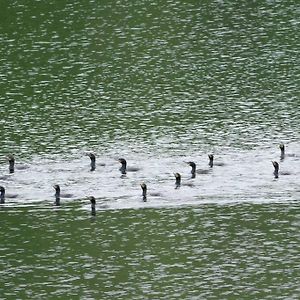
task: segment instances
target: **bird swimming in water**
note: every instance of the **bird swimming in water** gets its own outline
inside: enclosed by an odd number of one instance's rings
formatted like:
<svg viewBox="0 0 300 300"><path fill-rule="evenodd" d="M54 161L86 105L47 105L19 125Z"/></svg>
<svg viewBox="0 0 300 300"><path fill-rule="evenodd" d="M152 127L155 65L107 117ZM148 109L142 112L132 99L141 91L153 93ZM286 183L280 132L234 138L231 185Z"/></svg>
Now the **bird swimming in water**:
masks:
<svg viewBox="0 0 300 300"><path fill-rule="evenodd" d="M280 159L280 160L284 160L285 156L285 146L282 142L279 146L281 152Z"/></svg>
<svg viewBox="0 0 300 300"><path fill-rule="evenodd" d="M279 147L281 152L280 157L281 162L282 161L282 159L283 161L286 156L291 157L295 157L296 155L292 153L290 153L286 154L285 151L285 145L282 143L280 143Z"/></svg>
<svg viewBox="0 0 300 300"><path fill-rule="evenodd" d="M131 172L135 172L139 170L139 168L135 167L131 167L127 168L127 161L123 158L119 158L118 160L121 164L121 166L119 170L122 172L120 173L124 175L128 172L127 171Z"/></svg>
<svg viewBox="0 0 300 300"><path fill-rule="evenodd" d="M147 185L144 183L143 183L139 186L141 186L142 190L143 201L146 202L147 200Z"/></svg>
<svg viewBox="0 0 300 300"><path fill-rule="evenodd" d="M148 196L147 190L147 186L144 182L140 184L141 188L142 188L142 192L143 200L145 203L147 200L147 194ZM149 195L153 197L160 197L163 195L159 192L150 192Z"/></svg>
<svg viewBox="0 0 300 300"><path fill-rule="evenodd" d="M15 194L6 194L6 191L4 187L2 186L0 186L0 203L3 204L5 203L5 198L15 198L19 195Z"/></svg>
<svg viewBox="0 0 300 300"><path fill-rule="evenodd" d="M8 157L9 167L9 173L14 173L15 159L13 155L9 155Z"/></svg>
<svg viewBox="0 0 300 300"><path fill-rule="evenodd" d="M274 172L273 173L275 178L278 178L279 170L279 166L278 162L274 161L272 161L272 163L274 167Z"/></svg>
<svg viewBox="0 0 300 300"><path fill-rule="evenodd" d="M279 163L276 161L272 161L272 163L274 167L274 171L273 173L275 178L278 178L280 173L281 176L282 175L291 175L291 173L289 172L279 172Z"/></svg>
<svg viewBox="0 0 300 300"><path fill-rule="evenodd" d="M209 160L209 165L211 168L215 165L216 166L224 166L225 164L221 162L214 163L214 156L213 154L209 154L208 156Z"/></svg>
<svg viewBox="0 0 300 300"><path fill-rule="evenodd" d="M174 173L175 179L175 189L178 189L180 187L181 183L181 175L178 173Z"/></svg>
<svg viewBox="0 0 300 300"><path fill-rule="evenodd" d="M96 200L94 196L90 196L89 198L91 205L91 213L93 216L96 215Z"/></svg>
<svg viewBox="0 0 300 300"><path fill-rule="evenodd" d="M14 173L15 171L15 169L22 170L27 169L30 167L27 165L19 165L15 167L15 159L14 155L10 154L7 158L8 158L9 166L9 173Z"/></svg>
<svg viewBox="0 0 300 300"><path fill-rule="evenodd" d="M121 164L121 166L119 170L120 170L121 174L126 174L127 164L126 160L122 158L119 158L118 160Z"/></svg>
<svg viewBox="0 0 300 300"><path fill-rule="evenodd" d="M95 171L96 167L96 157L94 153L87 153L86 155L90 157L91 162L90 167L91 167L90 171Z"/></svg>
<svg viewBox="0 0 300 300"><path fill-rule="evenodd" d="M192 178L195 178L196 174L196 173L201 174L207 174L211 172L211 169L196 169L196 163L195 163L191 161L187 162L186 162L190 167L191 165L192 171L191 169Z"/></svg>
<svg viewBox="0 0 300 300"><path fill-rule="evenodd" d="M5 188L2 186L0 186L0 203L3 204L5 203Z"/></svg>
<svg viewBox="0 0 300 300"><path fill-rule="evenodd" d="M74 196L71 194L61 194L60 186L57 184L52 187L55 189L55 205L59 206L60 204L60 200L61 196L63 198L70 198Z"/></svg>

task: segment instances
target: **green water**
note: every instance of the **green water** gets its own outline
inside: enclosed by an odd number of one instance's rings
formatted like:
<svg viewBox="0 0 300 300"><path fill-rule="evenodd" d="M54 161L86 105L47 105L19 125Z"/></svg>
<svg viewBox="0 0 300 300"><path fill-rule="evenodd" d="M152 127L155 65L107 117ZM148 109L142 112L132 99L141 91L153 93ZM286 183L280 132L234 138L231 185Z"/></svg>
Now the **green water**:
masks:
<svg viewBox="0 0 300 300"><path fill-rule="evenodd" d="M74 210L34 212L21 211L8 213L5 222L1 219L2 227L11 228L18 224L11 236L7 236L1 250L1 257L6 259L1 261L1 292L4 299L134 299L297 299L299 295L299 204L288 205L258 205L204 206L198 209L132 210L108 211L100 213L94 219ZM15 253L10 253L11 249L15 249Z"/></svg>
<svg viewBox="0 0 300 300"><path fill-rule="evenodd" d="M299 43L300 5L295 1L94 1L0 1L0 135L1 139L0 162L0 183L11 193L18 192L17 198L0 205L0 299L300 299L299 199L300 156ZM184 184L190 174L183 162L193 160L207 168L207 155L214 151L217 160L225 161L225 168L215 168L211 175L195 178L192 187L184 186L174 191L173 172L182 172ZM280 162L281 169L292 174L273 180L271 160L279 160L278 142L284 142L292 156ZM122 156L129 158L129 164L138 164L143 171L120 178L116 159ZM72 200L62 200L62 207L54 208L52 185L59 182L63 189L74 194ZM30 168L8 176L6 156L14 152L18 163L26 163ZM157 198L149 196L147 204L141 201L139 183L146 180L150 191L157 190L163 195ZM96 173L89 172L85 151L94 151L105 166L97 165ZM97 197L97 215L91 218L89 204L85 197L92 194Z"/></svg>
<svg viewBox="0 0 300 300"><path fill-rule="evenodd" d="M1 121L1 136L6 140L1 151L21 153L25 155L47 152L57 152L86 147L111 150L119 142L119 147L131 147L127 144L144 142L151 151L162 147L161 140L170 135L172 146L178 148L190 141L203 148L202 144L219 147L224 145L244 147L246 143L252 145L259 139L268 142L283 139L287 141L299 139L299 99L298 95L299 79L299 8L296 2L266 1L249 2L221 1L172 1L163 3L121 2L73 1L69 3L62 1L36 2L32 4L17 1L1 3L1 53L0 66L1 82L0 95L2 116Z"/></svg>

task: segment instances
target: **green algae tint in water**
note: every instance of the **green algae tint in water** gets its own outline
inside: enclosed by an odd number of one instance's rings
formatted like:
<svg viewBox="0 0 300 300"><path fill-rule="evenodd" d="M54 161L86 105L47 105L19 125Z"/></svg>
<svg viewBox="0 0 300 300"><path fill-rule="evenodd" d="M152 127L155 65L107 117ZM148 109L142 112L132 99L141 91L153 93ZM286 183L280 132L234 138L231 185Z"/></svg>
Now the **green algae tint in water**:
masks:
<svg viewBox="0 0 300 300"><path fill-rule="evenodd" d="M211 147L253 147L258 140L264 143L281 140L290 141L299 140L299 100L298 93L299 71L298 56L299 34L299 10L296 2L262 1L253 2L217 1L171 1L163 3L141 1L134 3L127 1L121 2L73 1L69 3L54 1L28 3L14 2L1 3L0 103L3 116L1 120L2 151L31 155L39 153L65 152L88 147L102 151L116 149L134 149L142 143L145 150L167 152L171 143L173 149L187 149L190 144L199 149ZM161 142L167 137L171 138L165 143Z"/></svg>
<svg viewBox="0 0 300 300"><path fill-rule="evenodd" d="M21 1L1 1L0 6L0 140L0 185L4 185L9 193L17 192L19 197L0 206L0 299L272 299L299 299L299 256L299 125L299 4L294 1L170 1L162 2L64 1L53 0L28 3ZM184 184L190 174L184 162L192 159L207 167L207 152L216 152L216 158L226 162L225 168L215 168L210 176L196 176L194 187L184 186L174 191L173 172L182 172ZM282 171L289 170L292 175L273 180L271 160L279 159L278 144L281 140L294 155L279 163ZM131 164L140 164L141 172L120 179L117 160L123 154ZM5 155L15 152L18 163L26 162L30 168L8 176ZM54 208L52 184L60 183L63 190L75 194L72 200L63 199L61 208ZM146 180L150 192L158 190L162 197L149 197L147 204L141 201L139 183ZM104 161L106 165L97 164L96 172L91 173L84 154L85 150L95 150L98 162ZM85 197L91 194L97 196L98 210L95 218L90 217L89 204Z"/></svg>
<svg viewBox="0 0 300 300"><path fill-rule="evenodd" d="M1 210L1 228L7 228L1 231L1 299L63 299L67 298L96 299L297 299L299 295L299 203L288 204L256 205L249 204L228 206L206 205L200 208L185 208L103 211L99 211L95 218L89 216L88 212L78 211L75 206L68 209L26 210Z"/></svg>

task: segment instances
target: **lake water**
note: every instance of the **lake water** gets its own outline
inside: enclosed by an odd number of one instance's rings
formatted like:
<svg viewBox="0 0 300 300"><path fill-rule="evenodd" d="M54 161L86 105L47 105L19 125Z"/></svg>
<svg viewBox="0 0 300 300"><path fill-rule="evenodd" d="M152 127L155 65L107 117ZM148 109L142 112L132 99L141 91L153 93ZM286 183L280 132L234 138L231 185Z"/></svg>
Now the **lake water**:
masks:
<svg viewBox="0 0 300 300"><path fill-rule="evenodd" d="M0 185L5 187L7 195L4 204L0 204L0 299L300 299L300 255L300 158L299 41L300 5L294 1L151 1L53 1L26 3L19 1L0 2L0 131L2 142L0 153ZM63 193L73 194L67 198L62 197L60 206L54 206L54 184L59 184ZM139 167L137 172L120 173L119 157L126 158L128 167ZM198 168L210 171L192 178L188 161L195 161ZM16 168L14 173L9 174L7 158L8 154L15 154ZM96 196L96 216L91 216L88 196ZM89 151L96 153L96 171L90 171ZM279 179L274 178L272 162L276 160L280 165ZM143 181L148 187L147 201L143 201L141 187ZM182 175L181 188L175 188L175 172ZM279 143L285 143L286 153L284 160L280 156ZM211 168L207 165L210 152L214 154L215 165Z"/></svg>

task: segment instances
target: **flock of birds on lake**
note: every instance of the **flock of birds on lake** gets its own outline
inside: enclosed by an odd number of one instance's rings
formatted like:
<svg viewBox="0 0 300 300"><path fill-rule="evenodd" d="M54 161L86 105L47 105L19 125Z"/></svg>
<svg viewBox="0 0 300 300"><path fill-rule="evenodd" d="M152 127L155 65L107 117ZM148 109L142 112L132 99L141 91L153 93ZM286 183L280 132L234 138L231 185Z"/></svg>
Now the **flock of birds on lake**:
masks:
<svg viewBox="0 0 300 300"><path fill-rule="evenodd" d="M191 168L191 178L195 178L197 174L208 174L211 172L214 165L218 166L222 166L225 164L221 162L214 163L214 154L209 154L208 157L209 158L208 169L197 169L195 162L191 161L186 162ZM127 167L127 161L123 158L119 158L118 160L121 165L120 169L119 169L122 175L120 176L125 176L128 171L133 172L138 171L140 168L132 167ZM55 205L59 207L61 198L69 198L73 196L70 194L62 194L60 187L57 183L53 187L55 190ZM0 204L4 204L6 198L15 198L18 196L15 194L6 194L5 186L0 186ZM289 172L279 172L279 163L276 161L272 161L274 169L273 173L274 177L278 179L279 175L289 175ZM90 171L96 171L96 157L94 153L87 153L90 159ZM15 158L12 154L8 156L9 168L9 173L15 173ZM91 204L91 211L92 215L96 215L96 198L93 196L89 196L88 199ZM143 201L147 201L147 186L144 182L140 184L142 191L142 197ZM178 173L174 173L175 179L175 189L178 189L181 185L181 174ZM281 143L279 146L281 152L280 155L280 160L284 159L286 155L285 150L285 145ZM150 194L154 195L155 193Z"/></svg>

